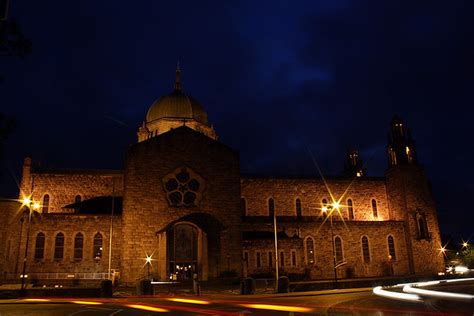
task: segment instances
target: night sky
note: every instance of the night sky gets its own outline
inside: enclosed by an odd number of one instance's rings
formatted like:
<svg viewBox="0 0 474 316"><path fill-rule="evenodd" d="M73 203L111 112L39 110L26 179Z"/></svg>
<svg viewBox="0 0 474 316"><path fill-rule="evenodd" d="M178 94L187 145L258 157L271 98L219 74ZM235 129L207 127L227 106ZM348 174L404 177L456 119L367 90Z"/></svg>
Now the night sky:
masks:
<svg viewBox="0 0 474 316"><path fill-rule="evenodd" d="M404 118L416 141L419 161L423 164L431 180L438 207L441 228L444 233L473 239L474 155L473 143L474 67L474 1L212 1L29 1L11 0L10 17L17 18L25 35L31 39L34 51L25 58L0 57L0 111L18 120L18 127L6 144L6 156L2 164L0 196L15 196L18 192L13 175L19 179L23 157L30 154L45 167L122 169L127 146L136 142L136 132L153 100L172 91L176 61L181 63L183 89L202 103L222 142L240 151L242 173L306 175L318 174L307 149L315 154L324 174L335 175L342 171L347 146L354 146L359 150L369 175L383 175L387 165L385 150L389 122L395 113Z"/></svg>

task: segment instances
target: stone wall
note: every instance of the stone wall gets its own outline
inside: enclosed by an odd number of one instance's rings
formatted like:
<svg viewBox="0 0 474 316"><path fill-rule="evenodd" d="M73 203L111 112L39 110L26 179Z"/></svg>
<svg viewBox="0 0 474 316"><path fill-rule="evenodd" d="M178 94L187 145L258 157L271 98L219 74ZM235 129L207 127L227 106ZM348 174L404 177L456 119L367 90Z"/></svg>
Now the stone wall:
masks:
<svg viewBox="0 0 474 316"><path fill-rule="evenodd" d="M412 250L412 258L410 258L412 273L429 275L444 271L444 259L439 250L441 247L441 240L439 227L435 205L427 179L422 169L417 166L399 166L391 168L387 172L387 185L389 200L395 218L405 221L407 226L406 235L407 242ZM426 238L421 238L417 218L418 215L422 215L426 220L429 236Z"/></svg>
<svg viewBox="0 0 474 316"><path fill-rule="evenodd" d="M241 188L242 196L246 201L247 209L246 214L249 216L268 216L268 200L272 197L275 202L275 210L278 215L283 216L296 216L296 200L298 197L301 201L303 216L321 216L322 200L325 199L331 204L331 195L329 194L328 187L335 200L341 199L341 213L344 218L348 218L347 200L351 199L353 203L354 220L379 220L381 221L390 219L387 200L387 196L384 179L378 178L358 178L352 182L349 180L327 180L328 189L322 180L318 179L264 178L252 177L244 176L241 180ZM378 215L376 219L373 215L372 204L372 199L376 199Z"/></svg>
<svg viewBox="0 0 474 316"><path fill-rule="evenodd" d="M74 204L76 195L80 196L82 201L99 196L111 196L113 192L117 196L123 195L123 171L97 170L45 171L37 171L31 170L26 159L23 171L23 176L21 184L20 199L31 194L31 199L38 202L43 203L45 194L49 195L49 202L48 213L63 213L69 211L62 208L67 205Z"/></svg>
<svg viewBox="0 0 474 316"><path fill-rule="evenodd" d="M167 227L191 214L201 214L218 223L223 230L212 229L206 231L209 244L208 255L209 277L215 277L228 268L241 272L241 247L239 202L240 192L239 153L187 127L181 127L169 132L139 143L130 148L126 161L123 217L124 229L123 260L122 264L127 282L133 282L144 275L143 265L139 258L146 253L153 253L158 260L153 266L154 275L163 279L168 277L166 273L166 235L160 235ZM194 205L173 206L169 202L163 179L181 168L188 170L202 178L199 189L203 198ZM196 226L209 224L209 220ZM227 257L230 263L227 268Z"/></svg>
<svg viewBox="0 0 474 316"><path fill-rule="evenodd" d="M17 224L13 222L13 218L20 213L21 209L21 203L15 201L3 200L0 203L0 279L5 278L8 272L8 266L14 256L14 247L12 235L11 231L15 226Z"/></svg>
<svg viewBox="0 0 474 316"><path fill-rule="evenodd" d="M409 274L407 246L405 240L404 223L392 221L380 222L354 221L345 222L341 221L333 221L333 233L334 237L338 236L342 239L343 259L346 263L337 269L339 278L351 277L365 277L386 276L391 274L390 265L392 265L394 275L404 275ZM283 250L285 254L285 263L280 273L296 273L305 274L312 279L329 279L334 277L333 264L333 255L330 222L317 221L309 223L278 224L278 231L284 231L290 237L278 240L279 251ZM244 241L243 251L249 251L249 264L248 273L273 272L274 268L270 269L268 263L268 251L274 252L274 240L255 240L251 241ZM362 244L361 240L364 235L369 239L370 261L365 264L362 254ZM314 264L309 264L306 247L308 238L313 238L315 259ZM390 235L394 237L396 259L391 262L388 258L388 247L387 238ZM261 230L272 231L272 224L247 224L244 230ZM262 268L256 268L256 251L264 252ZM296 251L297 257L296 266L292 265L291 258L291 251Z"/></svg>
<svg viewBox="0 0 474 316"><path fill-rule="evenodd" d="M31 275L38 273L42 274L47 273L108 273L109 243L111 216L64 214L41 214L35 213L32 218L30 230L28 251L27 272ZM18 277L22 270L27 236L28 217L19 215L12 218L10 228L8 232L8 240L10 245L9 256L4 267L4 272L10 280ZM122 225L120 216L113 217L112 269L119 270L121 256L122 232ZM74 259L74 238L79 231L84 236L83 247L83 259ZM36 235L41 232L45 234L44 258L35 260ZM64 251L62 259L54 259L55 238L58 233L64 234ZM103 254L100 259L94 259L93 252L93 239L98 232L102 235Z"/></svg>

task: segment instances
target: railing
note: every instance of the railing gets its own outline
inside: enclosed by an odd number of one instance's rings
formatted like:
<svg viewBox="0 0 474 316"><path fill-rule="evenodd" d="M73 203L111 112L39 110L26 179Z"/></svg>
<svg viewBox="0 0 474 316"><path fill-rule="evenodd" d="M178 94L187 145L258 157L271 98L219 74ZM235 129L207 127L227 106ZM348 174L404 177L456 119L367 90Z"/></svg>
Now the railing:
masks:
<svg viewBox="0 0 474 316"><path fill-rule="evenodd" d="M275 280L274 278L272 279L255 279L256 287L256 291L259 292L270 292L275 290Z"/></svg>
<svg viewBox="0 0 474 316"><path fill-rule="evenodd" d="M26 275L29 280L36 279L40 280L51 279L72 279L95 280L99 280L108 279L108 272L102 273L86 273L78 272L80 273L70 272L72 273L64 272L56 272L58 273L50 272L33 272ZM7 275L7 279L19 279L20 275L12 274L11 273Z"/></svg>

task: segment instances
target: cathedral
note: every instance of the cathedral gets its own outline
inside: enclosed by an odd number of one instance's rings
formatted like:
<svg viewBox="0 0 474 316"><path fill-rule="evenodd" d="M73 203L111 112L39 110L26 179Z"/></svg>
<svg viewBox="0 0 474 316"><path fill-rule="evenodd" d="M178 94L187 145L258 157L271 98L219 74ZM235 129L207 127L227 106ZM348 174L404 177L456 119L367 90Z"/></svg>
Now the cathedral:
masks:
<svg viewBox="0 0 474 316"><path fill-rule="evenodd" d="M277 269L280 275L309 280L360 278L368 277L433 275L444 270L437 214L429 183L417 159L415 143L403 121L396 117L391 122L387 146L388 165L384 176L374 177L365 175L356 150L348 150L344 175L329 178L242 175L240 171L239 152L221 143L202 106L196 99L185 94L181 86L181 72L177 68L174 91L156 100L150 107L137 133L137 142L128 148L123 170L53 170L36 167L30 156L24 159L18 201L0 201L0 280L19 281L22 276L32 283L48 280L81 282L111 278L123 284L133 284L145 278L162 281L185 281L195 277L204 281L225 276L272 277Z"/></svg>

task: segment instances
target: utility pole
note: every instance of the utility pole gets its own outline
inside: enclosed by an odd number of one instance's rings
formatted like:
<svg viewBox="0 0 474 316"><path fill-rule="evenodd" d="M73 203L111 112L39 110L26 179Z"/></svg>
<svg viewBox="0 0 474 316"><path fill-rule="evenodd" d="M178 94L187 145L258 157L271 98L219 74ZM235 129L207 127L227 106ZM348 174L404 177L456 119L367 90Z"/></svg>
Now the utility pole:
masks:
<svg viewBox="0 0 474 316"><path fill-rule="evenodd" d="M334 274L335 286L336 290L338 287L337 279L337 275L336 256L334 239L333 228L332 213L328 216L330 216L331 236L333 252L333 260Z"/></svg>
<svg viewBox="0 0 474 316"><path fill-rule="evenodd" d="M275 245L275 292L278 292L278 287L279 271L279 260L278 251L277 232L276 212L274 209L273 216L274 233Z"/></svg>
<svg viewBox="0 0 474 316"><path fill-rule="evenodd" d="M115 202L115 178L116 177L112 176L112 194L111 213L110 222L109 241L109 251L108 270L108 278L110 281L111 277L111 273L112 253L112 245L113 225L113 221Z"/></svg>

